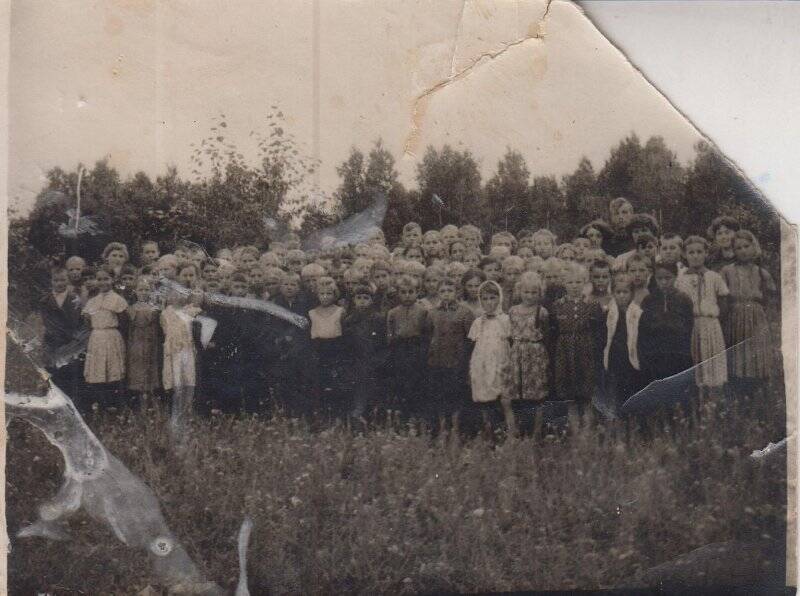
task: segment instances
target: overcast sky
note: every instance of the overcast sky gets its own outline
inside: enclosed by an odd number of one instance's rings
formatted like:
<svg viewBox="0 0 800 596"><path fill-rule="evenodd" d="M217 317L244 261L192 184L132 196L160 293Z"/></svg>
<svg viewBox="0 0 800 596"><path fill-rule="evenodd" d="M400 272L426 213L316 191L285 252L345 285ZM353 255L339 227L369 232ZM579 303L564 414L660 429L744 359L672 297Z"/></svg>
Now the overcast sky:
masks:
<svg viewBox="0 0 800 596"><path fill-rule="evenodd" d="M336 188L335 168L355 145L365 149L379 136L396 157L403 182L412 183L415 163L429 143L471 149L488 177L508 145L523 152L534 175L567 173L586 154L599 169L611 146L627 134L662 135L683 161L690 159L698 133L630 66L571 4L555 1L543 26L538 25L545 6L541 2L461 1L414 2L382 1L182 1L123 0L107 2L27 0L13 4L10 79L10 202L28 208L42 184L44 172L56 165L69 169L107 157L125 175L141 170L156 176L172 163L188 177L190 145L207 135L214 115L225 113L230 137L248 154L250 130L264 130L269 105L278 105L288 120L287 127L307 153L321 158L320 186L324 192ZM314 137L315 99L318 103L318 143ZM319 76L315 86L315 55Z"/></svg>

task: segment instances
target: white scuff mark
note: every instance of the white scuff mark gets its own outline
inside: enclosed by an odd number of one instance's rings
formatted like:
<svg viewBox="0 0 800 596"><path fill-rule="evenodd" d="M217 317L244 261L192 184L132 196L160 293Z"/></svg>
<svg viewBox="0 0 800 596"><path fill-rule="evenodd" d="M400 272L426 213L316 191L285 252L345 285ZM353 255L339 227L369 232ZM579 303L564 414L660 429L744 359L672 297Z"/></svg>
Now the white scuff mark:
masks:
<svg viewBox="0 0 800 596"><path fill-rule="evenodd" d="M764 449L759 450L755 450L751 453L750 458L755 459L761 459L766 457L786 447L788 441L788 437L783 439L777 443L770 442Z"/></svg>
<svg viewBox="0 0 800 596"><path fill-rule="evenodd" d="M82 507L91 517L108 525L119 540L127 546L144 549L157 558L152 560L155 573L161 582L169 586L202 586L204 593L222 594L220 587L206 581L183 547L175 540L164 519L158 501L152 491L119 460L108 452L83 420L72 402L58 387L51 383L48 393L45 397L30 396L11 393L4 395L6 410L9 415L26 421L43 432L49 441L62 453L65 462L64 483L55 496L39 506L39 520L19 531L17 537L39 536L57 540L69 538L60 523ZM158 552L153 548L159 544Z"/></svg>
<svg viewBox="0 0 800 596"><path fill-rule="evenodd" d="M416 157L414 150L421 128L421 121L424 115L426 101L434 94L440 90L462 79L473 72L479 65L493 61L512 48L533 40L542 42L545 38L543 25L549 14L550 8L554 0L548 0L543 13L536 26L536 34L528 35L510 42L504 42L501 49L491 52L483 52L473 59L462 69L455 71L455 61L466 1L463 0L458 20L451 62L450 75L445 79L426 89L413 100L411 112L411 130L404 144L404 155L410 157Z"/></svg>

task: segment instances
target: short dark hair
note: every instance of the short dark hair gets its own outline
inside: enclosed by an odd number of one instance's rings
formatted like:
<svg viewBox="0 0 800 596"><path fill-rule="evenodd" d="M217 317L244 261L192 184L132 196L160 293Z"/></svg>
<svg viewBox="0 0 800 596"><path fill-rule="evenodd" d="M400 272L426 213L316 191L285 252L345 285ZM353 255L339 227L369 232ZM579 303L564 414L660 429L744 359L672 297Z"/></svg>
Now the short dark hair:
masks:
<svg viewBox="0 0 800 596"><path fill-rule="evenodd" d="M661 269L669 271L672 275L677 277L678 271L677 263L671 262L656 262L654 266L654 271Z"/></svg>
<svg viewBox="0 0 800 596"><path fill-rule="evenodd" d="M636 213L631 218L626 229L629 234L636 228L647 228L654 236L658 235L659 227L655 219L652 215L645 213Z"/></svg>

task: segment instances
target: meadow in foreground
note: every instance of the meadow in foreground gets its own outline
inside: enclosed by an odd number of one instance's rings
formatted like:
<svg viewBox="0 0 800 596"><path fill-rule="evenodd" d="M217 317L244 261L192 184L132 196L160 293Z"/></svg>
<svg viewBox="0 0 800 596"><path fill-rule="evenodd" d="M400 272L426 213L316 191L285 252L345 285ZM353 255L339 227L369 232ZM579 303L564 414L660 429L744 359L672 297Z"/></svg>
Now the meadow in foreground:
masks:
<svg viewBox="0 0 800 596"><path fill-rule="evenodd" d="M707 543L735 540L783 542L785 533L786 471L785 451L756 462L748 454L784 436L782 392L770 391L771 398L745 413L739 406L706 405L700 422L653 430L648 437L626 437L622 428L574 420L568 436L520 440L500 437L493 441L421 436L399 424L358 432L341 426L314 433L298 420L218 417L195 422L193 446L183 460L170 453L165 433L166 413L158 407L140 413L100 414L89 423L105 445L156 492L170 527L211 579L232 590L237 579L236 533L246 513L256 522L249 553L250 589L255 593L372 593L600 588L624 585L645 570ZM10 593L135 593L150 584L147 557L120 544L109 530L81 513L70 520L71 542L13 539L16 529L35 518L36 503L56 492L64 463L40 432L18 421L10 423L7 468L7 511L12 550L9 556Z"/></svg>

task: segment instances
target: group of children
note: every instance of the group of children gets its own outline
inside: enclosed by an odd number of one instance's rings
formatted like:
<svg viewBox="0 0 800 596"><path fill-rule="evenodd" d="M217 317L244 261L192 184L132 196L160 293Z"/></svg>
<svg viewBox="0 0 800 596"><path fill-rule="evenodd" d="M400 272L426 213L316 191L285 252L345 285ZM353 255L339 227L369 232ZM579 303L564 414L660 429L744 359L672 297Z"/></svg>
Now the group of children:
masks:
<svg viewBox="0 0 800 596"><path fill-rule="evenodd" d="M135 395L173 394L173 408L254 412L279 407L290 415L320 414L367 419L377 411L393 410L435 428L449 421L480 424L495 418L520 427L529 426L537 409L569 403L581 411L593 406L603 417L622 417L626 401L651 383L694 367L694 381L701 395L720 395L728 382L749 395L760 390L773 369L765 305L777 292L772 276L760 264L759 241L735 219L723 215L711 222L707 237L661 234L653 216L635 212L630 201L620 197L609 204L610 223L599 219L586 224L572 241L560 244L547 229L494 233L487 248L478 227L449 225L424 233L416 222L405 224L400 243L390 251L377 228L366 242L344 247L327 238L320 250L302 251L296 235L271 244L264 253L253 245L218 250L212 259L200 246L180 242L169 255L153 240L141 244L137 264L132 263L126 246L115 241L105 248L101 264L91 267L76 255L52 272L52 291L42 303L46 346L53 355L55 379L98 402L119 405ZM83 359L64 364L63 353L86 326L91 330ZM250 307L244 299L280 307L277 311ZM208 321L212 322L210 337L200 338Z"/></svg>

